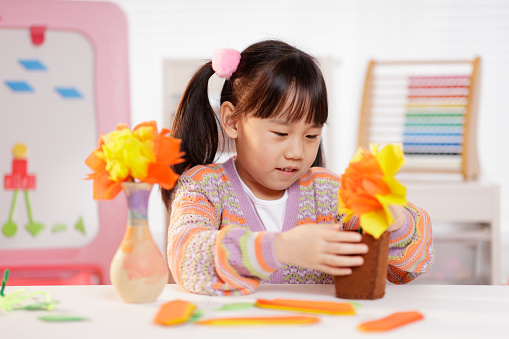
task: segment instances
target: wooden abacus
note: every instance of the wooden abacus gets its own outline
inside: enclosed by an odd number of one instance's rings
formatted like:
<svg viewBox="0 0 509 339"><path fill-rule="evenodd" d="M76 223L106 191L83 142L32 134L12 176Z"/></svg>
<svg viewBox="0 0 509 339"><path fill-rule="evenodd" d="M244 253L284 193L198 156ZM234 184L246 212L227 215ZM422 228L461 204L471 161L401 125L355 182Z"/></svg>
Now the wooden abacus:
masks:
<svg viewBox="0 0 509 339"><path fill-rule="evenodd" d="M465 181L478 178L479 166L477 150L477 116L479 96L480 57L471 60L399 61L370 61L367 70L361 108L358 139L358 146L367 147L372 142L381 144L394 143L402 143L407 162L401 171L414 172L438 172L461 173Z"/></svg>

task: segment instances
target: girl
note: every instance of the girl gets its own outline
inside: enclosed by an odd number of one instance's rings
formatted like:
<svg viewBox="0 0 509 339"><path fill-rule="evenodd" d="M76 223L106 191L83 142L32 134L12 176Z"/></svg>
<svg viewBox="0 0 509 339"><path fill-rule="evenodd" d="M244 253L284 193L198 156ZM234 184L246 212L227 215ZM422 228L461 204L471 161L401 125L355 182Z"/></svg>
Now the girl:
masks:
<svg viewBox="0 0 509 339"><path fill-rule="evenodd" d="M263 41L250 46L240 54L232 50L218 50L210 62L201 67L191 80L182 98L172 125L173 136L181 139L186 162L174 167L181 176L173 192L162 190L163 200L171 214L168 235L168 261L175 281L190 292L215 295L246 294L254 292L261 283L287 283L292 284L315 283L333 283L333 275L351 274L351 267L362 265L367 246L359 242L362 236L356 232L343 232L359 228L358 218L352 218L346 225L339 222L342 216L337 214L337 195L340 184L340 177L319 166L321 162L320 141L322 129L327 120L328 110L327 95L324 80L316 61L305 53L281 41ZM426 212L412 204L394 209L395 223L391 225L388 281L400 284L408 282L429 269L434 257L430 222ZM216 117L209 102L207 88L209 78L215 73L226 79L221 94L220 119ZM235 141L236 156L221 164L213 163L219 143L219 130Z"/></svg>

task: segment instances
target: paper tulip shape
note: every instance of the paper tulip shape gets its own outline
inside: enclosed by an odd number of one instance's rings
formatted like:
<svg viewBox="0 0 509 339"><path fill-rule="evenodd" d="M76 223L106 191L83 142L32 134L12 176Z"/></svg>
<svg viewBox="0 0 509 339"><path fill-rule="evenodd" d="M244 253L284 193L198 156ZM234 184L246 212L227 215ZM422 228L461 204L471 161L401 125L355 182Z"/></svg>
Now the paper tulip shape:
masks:
<svg viewBox="0 0 509 339"><path fill-rule="evenodd" d="M125 181L140 181L149 183L158 184L165 189L172 189L179 176L171 170L170 165L181 163L184 153L179 151L181 140L169 136L170 131L163 128L159 134L155 120L139 124L131 131L126 124L118 124L116 130L100 137L98 146L85 161L86 165L93 171L86 179L93 179L94 199L98 200L102 199L111 200L122 190L121 183Z"/></svg>
<svg viewBox="0 0 509 339"><path fill-rule="evenodd" d="M404 163L404 155L400 144L389 144L379 150L378 144L370 144L370 151L363 148L358 149L341 179L341 187L338 193L338 212L345 215L343 221L347 221L354 215L359 216L362 229L377 239L395 221L389 208L390 205L399 205L404 206L406 202L406 188L401 184L394 177Z"/></svg>

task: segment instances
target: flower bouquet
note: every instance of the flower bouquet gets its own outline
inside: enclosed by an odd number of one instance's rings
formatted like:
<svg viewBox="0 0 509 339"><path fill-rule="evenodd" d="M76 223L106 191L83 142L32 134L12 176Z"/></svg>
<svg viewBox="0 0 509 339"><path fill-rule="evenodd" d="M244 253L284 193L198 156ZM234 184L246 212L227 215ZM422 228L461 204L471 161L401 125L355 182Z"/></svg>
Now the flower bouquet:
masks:
<svg viewBox="0 0 509 339"><path fill-rule="evenodd" d="M406 205L406 189L394 177L404 163L404 158L401 145L397 144L387 145L379 150L378 144L370 144L370 150L359 148L341 179L341 187L338 193L338 214L344 214L342 221L347 222L354 215L359 217L363 238L361 242L366 243L370 249L364 256L364 265L357 267L353 267L351 275L334 277L336 296L349 299L377 299L382 297L385 293L389 244L389 233L384 231L395 221L390 209L391 205Z"/></svg>
<svg viewBox="0 0 509 339"><path fill-rule="evenodd" d="M94 199L99 200L103 199L111 200L122 190L121 183L126 182L141 182L158 184L165 189L172 189L179 176L173 172L170 165L181 163L184 153L180 152L180 140L169 137L170 131L164 128L158 133L156 121L140 123L131 131L127 125L118 123L116 130L100 137L98 146L85 161L86 165L94 172L88 175L87 179L93 179Z"/></svg>
<svg viewBox="0 0 509 339"><path fill-rule="evenodd" d="M93 179L93 195L96 200L112 200L122 189L125 193L128 206L128 220L126 232L119 248L113 258L110 267L110 279L120 296L128 303L152 302L157 299L168 280L168 266L152 237L148 225L147 213L149 196L154 183L166 189L173 188L179 176L169 166L182 162L184 153L180 152L180 140L169 136L170 131L164 128L159 133L155 120L137 125L132 131L124 124L118 124L116 130L100 137L98 146L84 161L93 172L86 179Z"/></svg>

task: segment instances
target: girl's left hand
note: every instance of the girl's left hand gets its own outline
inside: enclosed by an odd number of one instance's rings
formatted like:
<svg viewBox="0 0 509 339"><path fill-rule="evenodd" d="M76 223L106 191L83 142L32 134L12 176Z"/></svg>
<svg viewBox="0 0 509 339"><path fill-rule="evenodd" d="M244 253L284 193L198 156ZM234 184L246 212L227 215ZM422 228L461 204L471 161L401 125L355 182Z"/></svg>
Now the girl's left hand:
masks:
<svg viewBox="0 0 509 339"><path fill-rule="evenodd" d="M399 205L390 205L389 208L394 218L394 221L387 229L388 232L392 232L396 231L400 229L404 226L405 222L405 208Z"/></svg>

